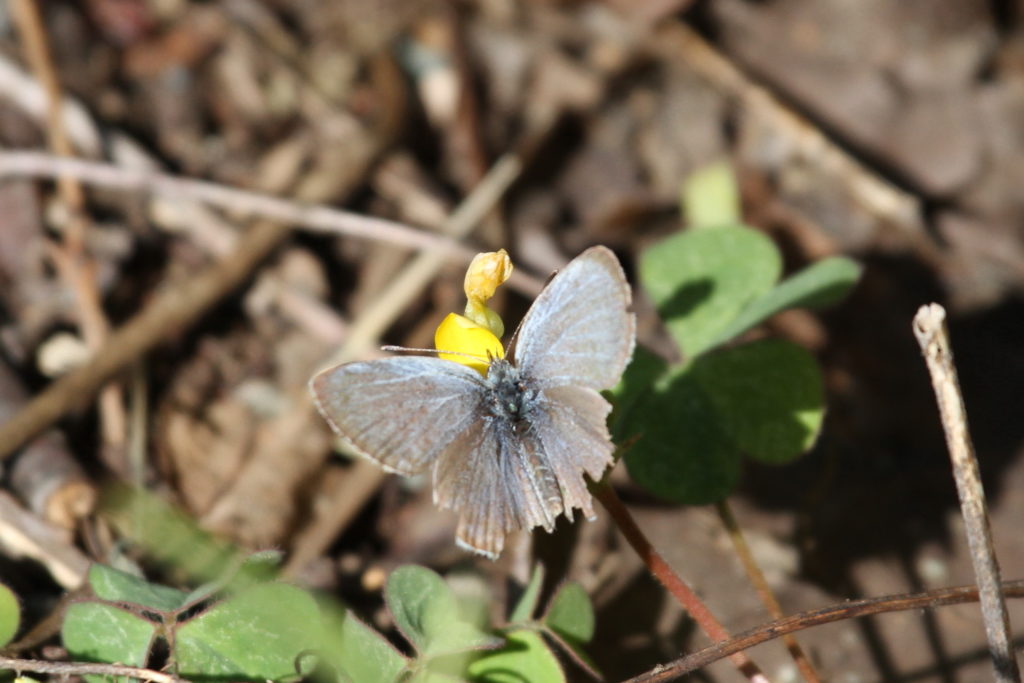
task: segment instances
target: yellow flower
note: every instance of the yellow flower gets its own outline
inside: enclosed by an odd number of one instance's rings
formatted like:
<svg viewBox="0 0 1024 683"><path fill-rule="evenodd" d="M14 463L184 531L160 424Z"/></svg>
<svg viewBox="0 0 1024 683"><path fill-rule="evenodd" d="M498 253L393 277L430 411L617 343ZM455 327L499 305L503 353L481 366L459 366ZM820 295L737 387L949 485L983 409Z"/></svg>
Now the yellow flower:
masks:
<svg viewBox="0 0 1024 683"><path fill-rule="evenodd" d="M467 301L464 317L452 312L444 319L435 332L435 349L457 353L439 353L440 358L466 364L485 376L491 359L504 357L504 352L500 339L504 332L504 325L499 315L485 304L493 296L497 287L507 280L512 271L512 264L505 249L495 252L481 253L476 255L467 270L464 285Z"/></svg>
<svg viewBox="0 0 1024 683"><path fill-rule="evenodd" d="M461 315L450 313L438 327L435 333L435 348L439 350L452 351L468 355L459 355L447 353L439 353L440 358L468 365L482 374L486 376L490 360L494 358L503 358L504 352L500 339L488 329Z"/></svg>
<svg viewBox="0 0 1024 683"><path fill-rule="evenodd" d="M468 268L464 282L464 288L467 298L465 317L490 330L499 339L504 333L504 325L497 313L486 306L486 302L493 296L497 288L509 278L513 269L510 258L504 248L496 252L480 253L476 255Z"/></svg>

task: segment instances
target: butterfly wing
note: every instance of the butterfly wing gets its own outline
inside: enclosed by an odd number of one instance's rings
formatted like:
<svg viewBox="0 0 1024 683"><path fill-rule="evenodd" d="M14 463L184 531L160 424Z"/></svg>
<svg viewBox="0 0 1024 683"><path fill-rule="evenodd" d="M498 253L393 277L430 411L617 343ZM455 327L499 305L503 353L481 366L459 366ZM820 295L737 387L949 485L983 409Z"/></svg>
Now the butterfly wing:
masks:
<svg viewBox="0 0 1024 683"><path fill-rule="evenodd" d="M460 546L495 559L503 547L505 536L512 531L542 526L551 531L557 516L562 510L562 501L556 478L537 449L524 446L520 436L498 420L489 419L476 422L452 443L449 450L439 457L434 470L434 501L442 507L451 509L459 516L456 537Z"/></svg>
<svg viewBox="0 0 1024 683"><path fill-rule="evenodd" d="M310 387L318 408L334 430L363 456L378 462L387 470L407 475L422 473L479 417L477 413L485 388L483 380L477 372L463 365L430 357L395 357L364 362L347 363L321 372L311 380Z"/></svg>
<svg viewBox="0 0 1024 683"><path fill-rule="evenodd" d="M525 445L556 479L560 500L559 512L564 511L569 520L573 518L573 509L580 508L589 520L594 517L591 497L583 476L584 471L593 481L599 481L607 467L612 464L614 447L605 421L612 406L596 391L587 387L559 386L545 390L542 404L545 409L536 412L533 418L533 427L525 437Z"/></svg>
<svg viewBox="0 0 1024 683"><path fill-rule="evenodd" d="M600 390L615 386L631 357L635 341L635 316L627 310L631 302L630 289L618 260L608 248L599 246L588 249L572 261L554 277L534 302L521 325L512 355L519 370L539 387L574 385Z"/></svg>
<svg viewBox="0 0 1024 683"><path fill-rule="evenodd" d="M500 420L486 419L474 423L453 441L447 450L439 456L434 469L434 497L439 506L454 510L458 516L457 541L463 547L493 558L499 555L508 532L540 526L551 532L558 516L564 512L571 520L574 508L580 508L586 517L594 518L592 502L583 473L597 481L612 460L613 448L605 422L610 406L594 389L564 386L548 389L531 416L530 428L516 431Z"/></svg>

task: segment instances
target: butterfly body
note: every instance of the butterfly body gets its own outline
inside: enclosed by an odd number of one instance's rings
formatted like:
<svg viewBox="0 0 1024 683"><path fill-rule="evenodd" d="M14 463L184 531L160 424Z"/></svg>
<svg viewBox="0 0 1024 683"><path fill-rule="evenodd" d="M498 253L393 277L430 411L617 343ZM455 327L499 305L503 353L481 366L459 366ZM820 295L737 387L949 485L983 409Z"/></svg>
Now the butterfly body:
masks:
<svg viewBox="0 0 1024 683"><path fill-rule="evenodd" d="M521 428L529 426L531 414L538 408L539 394L520 375L519 370L509 361L502 358L491 361L486 379L487 391L487 404L491 418L505 423L505 427L516 433Z"/></svg>
<svg viewBox="0 0 1024 683"><path fill-rule="evenodd" d="M614 386L632 355L635 332L628 285L614 254L600 246L585 251L555 276L531 307L506 358L491 360L486 377L465 365L433 357L410 356L344 364L321 372L310 383L318 407L333 429L362 455L395 472L408 475L431 472L435 503L458 514L456 539L461 547L496 558L509 531L541 526L550 531L561 513L572 519L576 508L592 519L592 504L584 474L597 481L611 463L613 448L605 421L611 408L598 391Z"/></svg>

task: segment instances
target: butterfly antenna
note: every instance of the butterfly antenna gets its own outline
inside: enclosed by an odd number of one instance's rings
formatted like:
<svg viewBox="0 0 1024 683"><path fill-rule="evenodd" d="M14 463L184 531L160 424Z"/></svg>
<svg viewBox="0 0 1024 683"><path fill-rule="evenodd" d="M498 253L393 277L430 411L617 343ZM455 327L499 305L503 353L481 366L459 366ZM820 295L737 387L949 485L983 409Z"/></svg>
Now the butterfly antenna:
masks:
<svg viewBox="0 0 1024 683"><path fill-rule="evenodd" d="M482 360L490 363L493 359L488 351L487 357L476 354L471 354L463 352L424 348L414 348L390 345L381 346L381 351L404 353L423 353L435 355L442 354L459 356L476 360Z"/></svg>

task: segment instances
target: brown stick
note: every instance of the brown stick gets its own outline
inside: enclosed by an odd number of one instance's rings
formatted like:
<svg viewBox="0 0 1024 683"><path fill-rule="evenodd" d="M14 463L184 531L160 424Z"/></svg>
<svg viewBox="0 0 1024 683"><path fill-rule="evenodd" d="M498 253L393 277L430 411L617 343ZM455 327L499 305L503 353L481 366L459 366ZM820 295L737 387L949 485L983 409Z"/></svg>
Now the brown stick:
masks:
<svg viewBox="0 0 1024 683"><path fill-rule="evenodd" d="M965 408L945 324L946 312L940 305L934 303L922 307L914 317L913 330L923 353L933 384L952 464L974 570L980 591L980 604L997 680L1009 683L1020 681L1020 674L1011 639L1009 618L1004 597L1000 589L1000 570L993 544L986 503L977 460L969 432Z"/></svg>
<svg viewBox="0 0 1024 683"><path fill-rule="evenodd" d="M609 512L615 523L652 574L689 614L708 637L715 641L728 641L731 636L704 603L662 557L642 532L630 513L618 497L611 485L606 481L592 487L593 493ZM757 665L742 651L737 650L728 655L743 675L751 681L764 681L768 680Z"/></svg>
<svg viewBox="0 0 1024 683"><path fill-rule="evenodd" d="M78 587L83 581L90 562L89 558L74 546L71 535L67 530L58 528L26 510L9 494L0 489L0 544L8 555L34 559L44 566L57 583L70 590Z"/></svg>
<svg viewBox="0 0 1024 683"><path fill-rule="evenodd" d="M86 403L104 383L127 367L133 361L170 337L180 334L211 306L241 284L262 260L287 237L291 228L278 224L265 222L257 225L239 244L239 249L195 278L157 296L150 305L113 333L88 364L55 381L9 421L0 426L0 460L4 459L29 440L52 425L70 410Z"/></svg>
<svg viewBox="0 0 1024 683"><path fill-rule="evenodd" d="M691 69L715 88L736 99L749 111L766 122L792 142L797 153L818 169L839 179L855 201L871 214L913 235L922 235L921 203L918 198L896 187L849 154L803 116L750 78L728 58L683 21L666 21L657 29L647 45L662 59L681 60Z"/></svg>
<svg viewBox="0 0 1024 683"><path fill-rule="evenodd" d="M58 176L58 191L69 213L61 245L51 252L53 262L66 287L75 294L80 330L88 348L94 352L102 346L109 333L110 326L102 307L95 274L97 268L85 250L85 235L89 223L84 192L78 180L70 176ZM63 95L51 56L49 42L36 0L16 0L12 5L13 15L18 25L28 61L47 94L47 123L46 130L50 148L60 157L74 157L74 150L64 125L62 110ZM121 476L126 475L124 458L127 426L122 388L112 383L103 389L100 399L101 432L104 446L101 453L107 465Z"/></svg>
<svg viewBox="0 0 1024 683"><path fill-rule="evenodd" d="M891 612L914 610L973 602L978 600L978 589L974 586L961 586L933 590L923 593L894 595L863 599L800 613L753 628L726 641L718 643L668 663L660 665L645 673L622 682L627 683L651 683L674 680L726 657L789 633L847 619ZM1024 580L1015 580L1002 583L1004 595L1016 598L1024 597Z"/></svg>
<svg viewBox="0 0 1024 683"><path fill-rule="evenodd" d="M728 502L724 500L716 504L716 508L733 544L735 550L748 578L754 587L761 601L774 619L778 620L784 617L781 607L759 566L753 556ZM818 683L820 679L812 663L794 636L787 634L782 636L785 645L805 680L809 683Z"/></svg>
<svg viewBox="0 0 1024 683"><path fill-rule="evenodd" d="M63 678L75 675L123 676L137 678L155 683L186 683L184 679L178 678L172 675L148 669L128 666L79 662L52 662L36 660L9 658L0 656L0 671L8 670L18 672L29 672L55 674Z"/></svg>
<svg viewBox="0 0 1024 683"><path fill-rule="evenodd" d="M72 176L90 185L114 190L144 192L170 199L216 206L234 215L256 217L288 223L295 227L332 234L375 240L421 250L432 249L443 250L453 258L469 263L477 252L450 237L416 229L399 222L271 196L266 194L142 169L121 167L106 163L64 158L33 151L0 151L0 178L13 177L57 178L63 175ZM536 296L542 288L543 281L516 269L509 281L510 286L529 296ZM453 214L451 221L460 220Z"/></svg>

